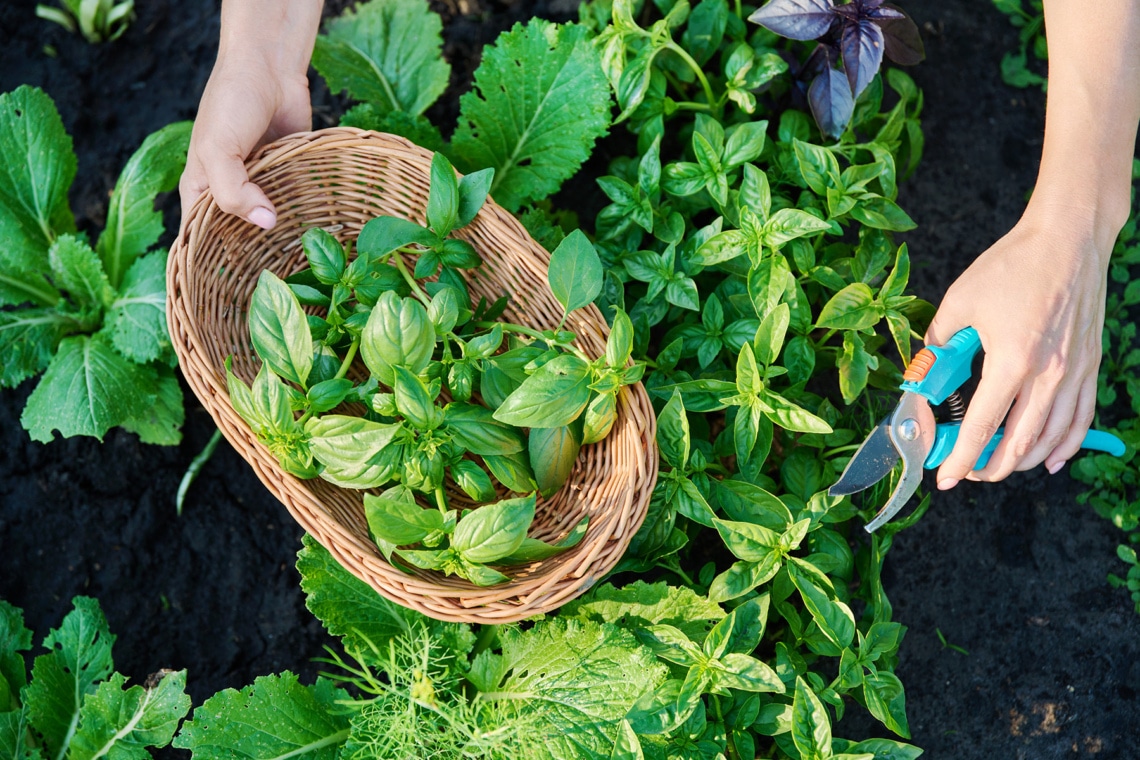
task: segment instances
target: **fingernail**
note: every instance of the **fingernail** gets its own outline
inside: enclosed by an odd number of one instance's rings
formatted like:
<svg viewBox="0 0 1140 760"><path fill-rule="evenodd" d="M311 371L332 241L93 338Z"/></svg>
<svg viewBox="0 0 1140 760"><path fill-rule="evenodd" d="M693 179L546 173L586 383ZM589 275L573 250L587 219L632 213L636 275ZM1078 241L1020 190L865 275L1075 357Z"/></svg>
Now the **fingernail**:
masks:
<svg viewBox="0 0 1140 760"><path fill-rule="evenodd" d="M270 210L263 207L255 207L249 214L249 221L262 228L267 230L272 228L276 222L276 215Z"/></svg>
<svg viewBox="0 0 1140 760"><path fill-rule="evenodd" d="M1047 467L1049 474L1055 474L1063 468L1067 462L1067 460L1063 460L1061 461Z"/></svg>
<svg viewBox="0 0 1140 760"><path fill-rule="evenodd" d="M938 490L948 490L956 486L959 481L958 479L950 478L944 478L937 483Z"/></svg>

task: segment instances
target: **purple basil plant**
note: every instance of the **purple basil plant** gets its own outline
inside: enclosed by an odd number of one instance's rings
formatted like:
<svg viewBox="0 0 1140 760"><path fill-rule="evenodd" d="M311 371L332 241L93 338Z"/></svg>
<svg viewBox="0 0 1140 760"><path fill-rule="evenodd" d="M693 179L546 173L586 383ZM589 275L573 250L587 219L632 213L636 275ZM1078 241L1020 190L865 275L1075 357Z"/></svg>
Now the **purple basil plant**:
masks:
<svg viewBox="0 0 1140 760"><path fill-rule="evenodd" d="M801 68L800 77L805 80L814 77L808 89L808 101L818 126L825 135L836 138L843 132L852 117L855 101L879 71L884 54L899 65L914 65L926 57L916 24L900 9L877 0L856 0L843 4L835 4L830 0L772 0L751 15L749 19L784 37L802 41L818 39L819 44Z"/></svg>

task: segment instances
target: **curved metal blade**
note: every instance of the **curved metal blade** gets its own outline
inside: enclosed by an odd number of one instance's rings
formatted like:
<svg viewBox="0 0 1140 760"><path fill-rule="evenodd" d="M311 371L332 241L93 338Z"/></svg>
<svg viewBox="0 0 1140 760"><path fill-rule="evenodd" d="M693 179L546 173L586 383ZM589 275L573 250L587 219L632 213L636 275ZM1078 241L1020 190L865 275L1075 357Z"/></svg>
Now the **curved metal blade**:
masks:
<svg viewBox="0 0 1140 760"><path fill-rule="evenodd" d="M900 455L890 437L889 429L893 415L893 410L874 429L866 439L849 462L841 477L828 491L829 496L846 496L866 489L888 475L900 459Z"/></svg>
<svg viewBox="0 0 1140 760"><path fill-rule="evenodd" d="M889 501L879 510L874 519L864 527L869 534L891 519L909 500L921 484L925 460L933 446L936 435L936 426L933 413L927 400L917 394L906 392L902 397L891 418L889 433L893 444L901 456L903 467L902 475Z"/></svg>

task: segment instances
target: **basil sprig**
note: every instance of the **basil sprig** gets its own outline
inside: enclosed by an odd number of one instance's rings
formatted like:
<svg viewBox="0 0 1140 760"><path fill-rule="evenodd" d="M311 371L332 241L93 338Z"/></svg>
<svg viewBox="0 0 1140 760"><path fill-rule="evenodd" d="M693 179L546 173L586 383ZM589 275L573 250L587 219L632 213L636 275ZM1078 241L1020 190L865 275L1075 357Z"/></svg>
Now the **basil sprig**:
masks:
<svg viewBox="0 0 1140 760"><path fill-rule="evenodd" d="M604 357L591 358L574 345L576 335L562 329L544 330L499 321L508 300L474 303L459 269L478 267L483 262L471 244L448 236L473 220L487 198L491 169L458 178L446 157L434 155L425 226L397 217L377 217L363 226L353 257L329 231L309 228L300 238L309 267L283 280L264 270L252 295L249 313L251 346L263 363L252 389L226 368L232 406L289 473L301 478L321 477L341 487L365 489L388 487L382 494L365 496L366 518L382 553L408 566L459 575L480 586L504 582L508 576L488 566L538 561L579 543L587 527L585 519L554 545L528 537L538 497L550 498L567 482L582 445L601 441L615 425L619 389L640 380L645 365L631 362L634 330L628 315L616 308ZM601 292L603 277L599 256L585 234L575 230L552 253L548 280L564 316L593 302ZM460 513L449 504L449 489L485 506ZM348 373L358 355L369 374L363 381ZM363 405L364 416L335 413L345 404ZM435 503L421 507L416 493Z"/></svg>

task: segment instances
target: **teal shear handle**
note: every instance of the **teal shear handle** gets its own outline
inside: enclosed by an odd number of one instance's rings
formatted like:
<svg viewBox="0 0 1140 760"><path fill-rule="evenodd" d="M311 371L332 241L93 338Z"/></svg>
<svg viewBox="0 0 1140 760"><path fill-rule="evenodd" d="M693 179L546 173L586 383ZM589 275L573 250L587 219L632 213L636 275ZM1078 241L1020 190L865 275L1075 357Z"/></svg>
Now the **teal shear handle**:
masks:
<svg viewBox="0 0 1140 760"><path fill-rule="evenodd" d="M956 332L944 346L923 348L914 358L906 371L901 389L922 396L933 405L941 404L971 376L973 360L981 348L980 336L974 328L968 327ZM937 424L935 442L923 465L927 469L936 468L948 457L958 438L960 422ZM1082 443L1082 448L1104 452L1121 457L1126 451L1125 443L1112 434L1096 430L1089 430ZM984 468L1004 435L1004 428L1000 428L982 451L974 470Z"/></svg>
<svg viewBox="0 0 1140 760"><path fill-rule="evenodd" d="M937 425L935 443L924 463L924 469L934 469L941 465L951 452L958 438L961 423L944 423ZM1122 440L1109 433L1097 430L1089 430L1081 444L1081 448L1103 452L1119 457L1125 453L1126 447ZM1000 428L983 450L973 469L979 470L985 467L994 451L1004 436L1004 428Z"/></svg>

